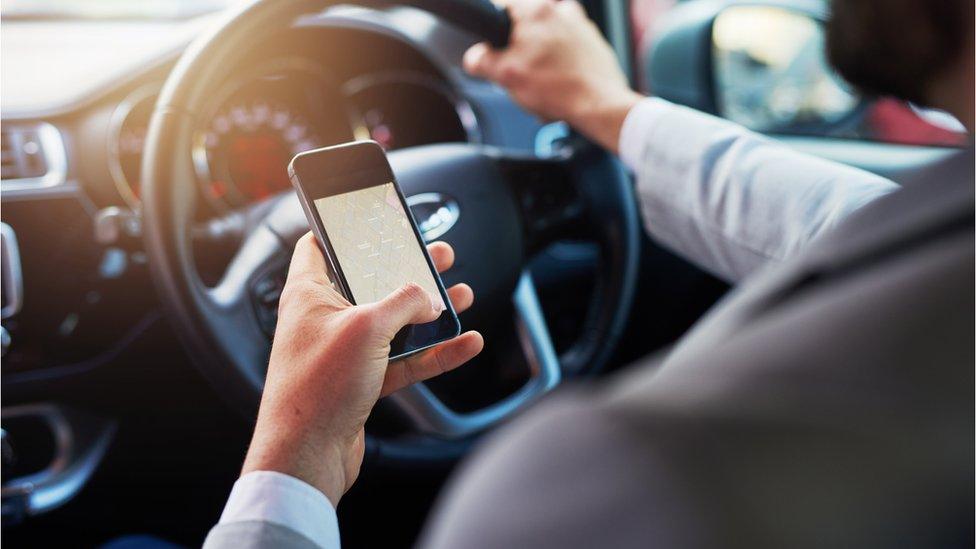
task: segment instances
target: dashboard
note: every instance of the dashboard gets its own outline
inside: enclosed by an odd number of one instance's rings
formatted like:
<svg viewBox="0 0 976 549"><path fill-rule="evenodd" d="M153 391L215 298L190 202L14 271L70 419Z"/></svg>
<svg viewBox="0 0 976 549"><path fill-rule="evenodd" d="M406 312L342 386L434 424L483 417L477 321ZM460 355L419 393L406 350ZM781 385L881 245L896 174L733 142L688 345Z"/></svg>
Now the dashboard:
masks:
<svg viewBox="0 0 976 549"><path fill-rule="evenodd" d="M373 139L389 150L441 142L479 142L482 138L473 107L441 73L424 64L381 66L369 71L336 71L332 63L309 54L304 47L283 50L256 62L239 72L214 93L194 137L192 156L201 196L210 212L216 214L239 209L291 189L285 167L294 155L309 150L358 139ZM113 111L108 130L108 166L116 191L130 208L139 208L142 153L150 120L162 82L152 82L129 92ZM346 29L333 31L346 35L351 32L370 45L365 46L372 56L385 57L405 46L389 37L377 37Z"/></svg>
<svg viewBox="0 0 976 549"><path fill-rule="evenodd" d="M60 371L110 358L160 317L142 246L140 230L141 169L148 125L166 78L190 40L204 31L203 21L145 23L99 23L100 35L92 36L89 23L45 22L4 23L3 220L21 272L3 300L24 304L4 317L4 387L47 371ZM231 67L221 86L213 90L197 124L190 154L195 172L194 255L204 282L215 283L255 214L276 195L290 191L286 164L298 152L357 139L373 139L389 150L443 142L479 142L498 146L530 148L540 123L513 104L500 88L466 76L460 68L460 57L473 38L421 12L343 11L339 8L298 20L294 26L255 46L243 65ZM59 49L45 48L55 34L60 37ZM74 47L85 54L71 58L63 52ZM23 78L11 80L10 66L16 68ZM48 68L35 74L27 69L37 64Z"/></svg>

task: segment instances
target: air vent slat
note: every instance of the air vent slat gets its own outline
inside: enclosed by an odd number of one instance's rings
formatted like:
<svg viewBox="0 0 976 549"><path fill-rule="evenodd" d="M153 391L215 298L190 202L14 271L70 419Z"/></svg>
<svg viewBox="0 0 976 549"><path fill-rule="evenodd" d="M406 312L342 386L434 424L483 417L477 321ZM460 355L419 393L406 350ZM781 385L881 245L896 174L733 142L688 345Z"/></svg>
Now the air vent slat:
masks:
<svg viewBox="0 0 976 549"><path fill-rule="evenodd" d="M19 171L19 163L15 145L16 136L4 129L2 132L2 179L6 180L18 177Z"/></svg>
<svg viewBox="0 0 976 549"><path fill-rule="evenodd" d="M59 131L48 123L35 123L33 124L5 124L0 133L2 140L0 148L0 177L5 190L47 187L64 182L65 174L65 164L64 145Z"/></svg>

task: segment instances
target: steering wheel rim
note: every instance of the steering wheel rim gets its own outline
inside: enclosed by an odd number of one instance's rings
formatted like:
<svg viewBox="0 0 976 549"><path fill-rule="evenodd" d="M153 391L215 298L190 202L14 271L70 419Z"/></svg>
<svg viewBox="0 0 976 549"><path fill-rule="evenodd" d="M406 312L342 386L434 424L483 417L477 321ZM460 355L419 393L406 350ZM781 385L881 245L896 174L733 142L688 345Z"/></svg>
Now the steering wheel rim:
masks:
<svg viewBox="0 0 976 549"><path fill-rule="evenodd" d="M299 207L284 196L274 208L267 221L251 232L219 285L209 289L196 273L191 238L194 204L198 193L191 153L193 137L208 102L207 91L227 77L267 29L285 29L301 16L324 9L337 2L318 0L258 0L231 13L209 33L190 46L167 79L151 119L143 163L144 237L151 271L166 312L191 358L224 398L252 418L263 386L263 369L270 344L248 303L239 293L259 272L283 268L296 237L308 230ZM507 198L496 202L497 209L516 211L525 235L510 235L520 249L506 248L509 256L534 251L550 241L551 227L529 217L561 177L587 207L585 214L549 223L561 229L584 218L595 229L604 254L595 299L581 340L557 359L530 277L523 269L509 287L519 322L529 336L523 339L525 353L534 354L538 368L529 386L472 421L473 414L459 415L447 409L421 384L397 393L393 398L425 436L400 441L370 441L374 451L398 461L437 459L445 455L444 446L459 442L505 419L557 385L563 372L582 373L599 369L609 358L624 327L636 284L639 243L638 213L629 179L613 158L589 145L577 148L559 158L543 159L472 145L444 145L391 154L395 174L409 196L424 191L423 185L453 160L456 173L483 173L486 187L504 185ZM476 33L503 45L499 32L508 33L507 22L487 0L470 0L462 14L451 13L458 0L415 0L401 3L424 7L463 26L484 31Z"/></svg>

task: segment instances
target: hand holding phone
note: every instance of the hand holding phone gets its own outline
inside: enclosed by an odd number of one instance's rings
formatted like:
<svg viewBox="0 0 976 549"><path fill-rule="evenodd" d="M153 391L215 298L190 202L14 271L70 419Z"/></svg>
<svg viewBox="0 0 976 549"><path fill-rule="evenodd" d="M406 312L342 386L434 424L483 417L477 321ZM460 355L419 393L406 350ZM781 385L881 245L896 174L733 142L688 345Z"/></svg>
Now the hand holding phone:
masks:
<svg viewBox="0 0 976 549"><path fill-rule="evenodd" d="M339 292L353 304L375 303L407 283L415 283L427 291L435 308L441 312L437 319L429 323L407 326L398 333L391 344L391 360L412 354L459 335L461 327L441 280L434 267L402 192L397 183L382 148L373 141L359 141L298 154L289 165L289 173L312 229L325 256L329 275Z"/></svg>
<svg viewBox="0 0 976 549"><path fill-rule="evenodd" d="M295 246L280 306L280 316L270 356L260 412L242 472L276 471L298 478L321 490L335 505L358 476L364 453L364 426L377 399L459 367L482 351L483 340L478 332L468 332L429 351L396 361L387 360L389 339L405 325L437 317L427 300L418 299L419 286L406 287L371 305L353 307L328 285L326 260L313 234L304 235ZM439 272L451 268L454 251L445 243L433 243L428 250ZM462 283L447 290L453 306L462 311L472 304L472 290Z"/></svg>

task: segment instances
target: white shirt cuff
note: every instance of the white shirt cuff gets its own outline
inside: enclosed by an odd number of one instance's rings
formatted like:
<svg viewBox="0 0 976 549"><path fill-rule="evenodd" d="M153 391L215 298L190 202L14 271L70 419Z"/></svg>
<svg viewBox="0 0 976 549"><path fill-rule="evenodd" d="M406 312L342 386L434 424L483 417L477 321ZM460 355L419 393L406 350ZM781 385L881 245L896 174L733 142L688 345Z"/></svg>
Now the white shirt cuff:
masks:
<svg viewBox="0 0 976 549"><path fill-rule="evenodd" d="M648 130L655 127L657 121L674 106L669 101L654 97L648 97L637 103L628 113L621 128L618 146L620 159L633 172L640 170L643 164L644 150L648 143L648 135L653 134Z"/></svg>
<svg viewBox="0 0 976 549"><path fill-rule="evenodd" d="M254 471L246 474L236 480L218 524L248 521L263 521L286 527L304 536L324 549L340 548L340 540L336 510L330 501L321 491L298 479L285 474L269 471Z"/></svg>

